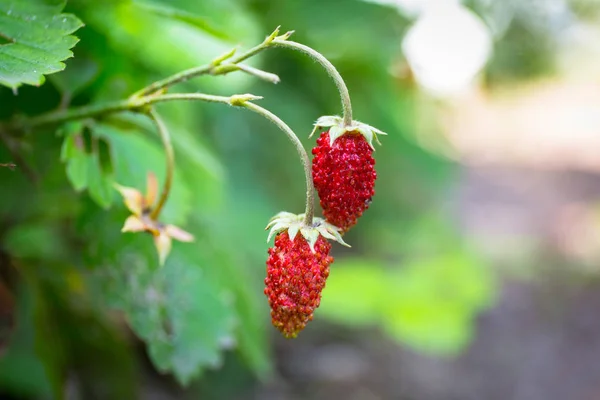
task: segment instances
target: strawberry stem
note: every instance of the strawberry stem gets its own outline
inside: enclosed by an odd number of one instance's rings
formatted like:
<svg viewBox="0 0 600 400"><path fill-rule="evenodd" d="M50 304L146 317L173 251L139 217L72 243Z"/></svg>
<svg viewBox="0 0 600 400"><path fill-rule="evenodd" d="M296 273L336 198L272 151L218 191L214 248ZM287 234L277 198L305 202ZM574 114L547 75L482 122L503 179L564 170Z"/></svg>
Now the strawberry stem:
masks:
<svg viewBox="0 0 600 400"><path fill-rule="evenodd" d="M308 55L323 66L336 85L341 99L343 111L343 120L344 126L348 126L352 125L352 111L351 102L348 89L342 77L333 64L325 57L320 53L313 49L305 45L292 41L286 40L285 35L281 38L276 38L271 42L276 46L296 50Z"/></svg>
<svg viewBox="0 0 600 400"><path fill-rule="evenodd" d="M175 165L175 161L174 152L169 132L162 119L154 109L150 109L147 114L156 126L158 131L165 151L166 161L166 175L162 190L156 207L151 211L150 216L153 220L157 220L169 196L172 184Z"/></svg>
<svg viewBox="0 0 600 400"><path fill-rule="evenodd" d="M277 36L279 32L279 27L261 43L253 47L240 55L233 57L235 49L213 60L210 64L196 67L185 70L159 81L157 81L133 94L131 98L142 97L154 93L162 89L165 89L178 83L186 81L198 76L205 75L224 75L231 72L240 70L270 82L275 83L279 81L278 77L274 78L272 74L249 67L236 65L272 46L272 43L276 38L287 39L292 33L287 33L280 37Z"/></svg>

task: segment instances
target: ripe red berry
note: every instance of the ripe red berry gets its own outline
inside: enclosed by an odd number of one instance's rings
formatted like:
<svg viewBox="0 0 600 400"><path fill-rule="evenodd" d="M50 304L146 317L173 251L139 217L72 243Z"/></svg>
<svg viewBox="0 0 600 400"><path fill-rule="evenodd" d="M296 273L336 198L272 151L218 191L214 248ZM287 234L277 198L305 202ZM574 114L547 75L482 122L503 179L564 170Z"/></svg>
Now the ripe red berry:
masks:
<svg viewBox="0 0 600 400"><path fill-rule="evenodd" d="M333 261L333 257L329 256L331 245L326 239L330 239L349 247L340 236L339 229L320 218L314 218L306 222L304 214L297 215L287 212L281 212L271 219L266 229L270 229L268 241L276 234L275 246L268 251L266 286L264 292L268 299L271 309L272 323L288 338L294 338L305 327L307 322L312 320L314 311L320 304L321 294L329 273L329 266Z"/></svg>
<svg viewBox="0 0 600 400"><path fill-rule="evenodd" d="M271 310L272 323L286 338L295 338L299 332L305 328L307 322L313 320L313 313L320 303L322 291L329 273L329 267L334 258L328 255L332 245L323 236L319 236L314 244L314 252L307 241L302 235L298 234L291 241L287 229L276 236L274 246L268 250L266 286L264 292L268 299Z"/></svg>
<svg viewBox="0 0 600 400"><path fill-rule="evenodd" d="M374 167L375 161L372 155L373 149L362 133L355 131L349 131L338 137L330 144L329 130L321 133L312 152L314 156L312 165L313 181L319 196L324 216L328 222L340 228L342 233L347 232L369 206L374 193L374 186L377 175Z"/></svg>

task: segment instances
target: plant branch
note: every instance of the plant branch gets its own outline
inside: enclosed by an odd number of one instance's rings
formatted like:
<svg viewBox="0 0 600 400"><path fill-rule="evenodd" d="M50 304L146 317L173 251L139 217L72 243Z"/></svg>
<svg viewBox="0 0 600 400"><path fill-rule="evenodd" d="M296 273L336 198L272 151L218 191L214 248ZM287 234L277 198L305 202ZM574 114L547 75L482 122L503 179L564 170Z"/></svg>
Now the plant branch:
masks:
<svg viewBox="0 0 600 400"><path fill-rule="evenodd" d="M154 109L150 109L147 114L156 126L158 131L165 151L166 163L166 171L164 184L157 204L150 213L150 216L153 220L157 220L169 196L173 179L175 164L175 159L174 152L169 132L161 117L159 115Z"/></svg>
<svg viewBox="0 0 600 400"><path fill-rule="evenodd" d="M141 112L146 107L157 103L176 100L201 100L209 102L226 103L230 103L231 97L211 95L199 93L180 93L176 94L171 94L155 95L138 98L132 98L113 102L96 104L92 105L73 108L66 110L59 110L50 112L26 119L20 119L15 121L9 125L9 129L17 129L30 130L41 127L50 125L54 125L73 120L77 120L102 116L118 112L128 111ZM261 97L249 95L258 100Z"/></svg>
<svg viewBox="0 0 600 400"><path fill-rule="evenodd" d="M299 51L308 55L323 66L332 79L335 83L339 92L342 104L344 125L349 127L352 123L352 111L351 102L348 89L343 79L333 64L319 52L305 45L292 41L280 38L275 38L272 42L273 46L287 48Z"/></svg>
<svg viewBox="0 0 600 400"><path fill-rule="evenodd" d="M209 64L188 69L159 81L157 81L135 93L132 98L145 96L163 90L178 83L186 81L198 76L205 75L224 75L231 72L240 70L271 82L275 81L278 82L279 78L274 78L273 74L250 67L246 66L241 67L236 65L270 47L272 42L277 38L284 40L288 38L291 32L278 37L279 27L260 44L233 58L236 48L218 57ZM259 75L255 71L260 71Z"/></svg>
<svg viewBox="0 0 600 400"><path fill-rule="evenodd" d="M90 118L112 113L131 110L135 108L131 101L127 100L121 100L112 102L95 104L67 109L68 110L58 110L49 112L36 116L28 118L18 118L8 124L8 130L24 130L26 131L45 126L54 125L69 121Z"/></svg>

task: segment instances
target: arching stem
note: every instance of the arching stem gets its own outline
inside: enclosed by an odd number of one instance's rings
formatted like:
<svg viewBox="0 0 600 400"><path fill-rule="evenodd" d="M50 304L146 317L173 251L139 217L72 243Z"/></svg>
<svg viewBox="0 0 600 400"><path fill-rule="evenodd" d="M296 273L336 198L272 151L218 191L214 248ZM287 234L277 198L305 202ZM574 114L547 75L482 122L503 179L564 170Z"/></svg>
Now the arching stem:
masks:
<svg viewBox="0 0 600 400"><path fill-rule="evenodd" d="M291 128L274 114L250 101L261 99L261 97L249 94L228 96L221 96L198 93L178 93L174 94L163 94L129 99L101 105L87 106L59 112L53 112L36 117L26 121L24 125L29 129L42 126L56 124L63 122L110 114L125 111L138 111L157 103L181 100L197 100L209 102L228 104L233 106L246 108L261 115L279 127L286 135L294 145L301 159L305 173L306 185L306 199L305 222L308 226L312 225L314 214L314 190L310 160L301 142ZM166 176L162 192L157 205L150 214L153 219L157 219L169 195L173 177L174 165L174 154L169 132L159 115L152 108L146 112L156 125L162 141L165 151L167 166Z"/></svg>
<svg viewBox="0 0 600 400"><path fill-rule="evenodd" d="M333 64L319 52L305 45L296 42L278 38L276 38L272 41L272 45L278 47L288 48L299 51L308 55L323 66L336 85L341 99L343 111L343 121L345 126L350 126L352 123L352 111L351 102L348 89L343 79Z"/></svg>
<svg viewBox="0 0 600 400"><path fill-rule="evenodd" d="M151 211L150 216L153 220L157 220L169 196L172 184L175 165L175 160L173 148L169 132L161 118L153 108L148 111L148 116L152 119L157 128L165 151L166 163L166 171L164 184L157 204Z"/></svg>

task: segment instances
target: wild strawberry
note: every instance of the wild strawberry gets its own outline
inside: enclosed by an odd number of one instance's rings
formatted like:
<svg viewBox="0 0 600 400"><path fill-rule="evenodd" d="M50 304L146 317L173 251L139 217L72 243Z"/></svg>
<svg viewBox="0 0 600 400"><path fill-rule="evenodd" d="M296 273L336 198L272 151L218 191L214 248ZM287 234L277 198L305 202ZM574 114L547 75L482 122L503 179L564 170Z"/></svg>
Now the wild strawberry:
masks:
<svg viewBox="0 0 600 400"><path fill-rule="evenodd" d="M322 291L329 273L329 266L335 260L329 254L331 245L326 238L335 240L343 244L347 245L340 236L337 228L327 223L320 218L314 218L312 226L308 227L304 225L304 214L296 215L289 213L281 213L272 219L267 228L271 228L268 241L276 233L275 245L268 250L266 285L264 292L268 299L271 310L272 323L287 338L295 338L313 318L313 313L320 303Z"/></svg>
<svg viewBox="0 0 600 400"><path fill-rule="evenodd" d="M374 186L377 175L374 167L375 161L372 156L373 148L372 142L373 138L378 141L376 134L386 134L374 128L356 121L351 126L343 127L341 117L322 116L316 123L313 133L319 128L330 127L327 131L322 132L312 152L314 156L312 166L313 180L320 199L320 203L323 209L323 214L328 222L340 228L342 233L346 233L369 206L374 193Z"/></svg>

